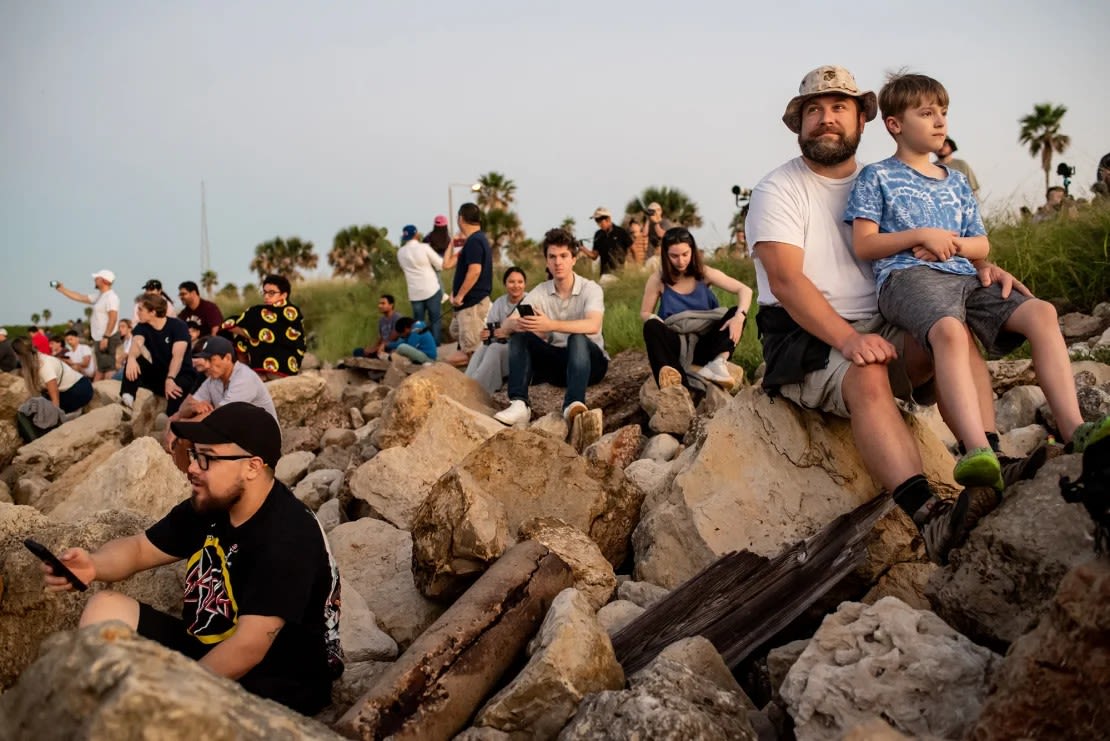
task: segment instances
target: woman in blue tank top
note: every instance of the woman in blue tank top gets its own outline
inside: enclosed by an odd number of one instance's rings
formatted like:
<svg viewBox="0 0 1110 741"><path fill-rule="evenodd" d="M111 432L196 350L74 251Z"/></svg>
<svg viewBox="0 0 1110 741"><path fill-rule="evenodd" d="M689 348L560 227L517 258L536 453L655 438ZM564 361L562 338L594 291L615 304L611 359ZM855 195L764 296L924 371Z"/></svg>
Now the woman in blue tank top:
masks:
<svg viewBox="0 0 1110 741"><path fill-rule="evenodd" d="M646 283L641 309L645 345L655 380L660 388L681 384L691 389L691 365L702 367L695 373L702 379L730 387L733 381L726 364L741 336L753 295L749 287L719 270L704 265L693 236L685 227L674 227L665 233L662 240L662 258L660 271L652 274ZM721 309L711 286L736 295L738 306L725 310Z"/></svg>

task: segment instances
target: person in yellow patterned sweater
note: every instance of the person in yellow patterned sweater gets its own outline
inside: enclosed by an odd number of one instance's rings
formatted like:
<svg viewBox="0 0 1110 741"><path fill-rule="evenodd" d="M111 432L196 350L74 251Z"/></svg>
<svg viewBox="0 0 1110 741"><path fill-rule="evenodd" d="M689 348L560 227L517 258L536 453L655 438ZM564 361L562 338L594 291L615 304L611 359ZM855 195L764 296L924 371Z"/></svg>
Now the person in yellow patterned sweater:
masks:
<svg viewBox="0 0 1110 741"><path fill-rule="evenodd" d="M290 302L291 286L285 276L269 275L263 279L263 304L250 307L239 316L225 321L219 333L234 341L240 361L247 363L264 381L297 374L306 349L302 311Z"/></svg>

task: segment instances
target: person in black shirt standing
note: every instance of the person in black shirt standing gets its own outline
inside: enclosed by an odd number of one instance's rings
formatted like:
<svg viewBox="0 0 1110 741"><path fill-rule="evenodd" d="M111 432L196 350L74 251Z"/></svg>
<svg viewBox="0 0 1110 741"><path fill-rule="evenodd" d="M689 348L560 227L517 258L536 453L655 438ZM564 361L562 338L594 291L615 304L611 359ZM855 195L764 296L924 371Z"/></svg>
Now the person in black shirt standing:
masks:
<svg viewBox="0 0 1110 741"><path fill-rule="evenodd" d="M592 218L599 227L594 236L591 250L582 250L588 257L600 259L600 267L601 283L609 282L612 278L606 279L606 275L612 275L624 266L628 251L633 242L632 238L626 230L613 224L611 211L604 207L598 207L594 212Z"/></svg>
<svg viewBox="0 0 1110 741"><path fill-rule="evenodd" d="M117 582L143 570L187 559L183 612L180 620L113 590L101 590L90 598L81 617L80 627L119 619L143 635L196 660L215 674L238 680L245 689L311 716L330 703L331 682L343 672L343 656L339 641L339 574L317 517L273 476L281 451L281 433L277 422L266 410L245 402L234 402L217 408L200 422L172 422L173 433L192 444L188 472L193 494L143 533L110 541L91 554L80 547L67 549L59 558L83 582ZM43 565L47 589L66 592L72 585Z"/></svg>

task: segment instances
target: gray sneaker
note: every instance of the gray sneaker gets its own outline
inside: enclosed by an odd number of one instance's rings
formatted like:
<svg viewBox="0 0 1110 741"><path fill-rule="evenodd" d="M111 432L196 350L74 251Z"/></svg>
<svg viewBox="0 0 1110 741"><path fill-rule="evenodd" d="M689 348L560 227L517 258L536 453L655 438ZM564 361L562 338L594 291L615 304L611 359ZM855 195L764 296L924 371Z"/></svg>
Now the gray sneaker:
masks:
<svg viewBox="0 0 1110 741"><path fill-rule="evenodd" d="M914 514L913 518L923 538L929 559L940 565L947 565L949 552L963 542L969 529L968 520L970 496L963 490L955 500L932 499L924 505Z"/></svg>

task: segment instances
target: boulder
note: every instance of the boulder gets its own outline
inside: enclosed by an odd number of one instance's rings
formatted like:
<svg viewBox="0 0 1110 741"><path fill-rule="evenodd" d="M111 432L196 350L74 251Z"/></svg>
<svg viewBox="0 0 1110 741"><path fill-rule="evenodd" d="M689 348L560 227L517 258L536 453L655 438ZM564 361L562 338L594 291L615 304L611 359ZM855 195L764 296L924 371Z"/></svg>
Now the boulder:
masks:
<svg viewBox="0 0 1110 741"><path fill-rule="evenodd" d="M9 485L4 481L0 479L0 504L14 504L14 500L12 498Z"/></svg>
<svg viewBox="0 0 1110 741"><path fill-rule="evenodd" d="M887 572L883 574L862 599L865 604L873 604L884 597L893 596L915 609L932 609L929 601L925 594L926 585L940 569L938 565L927 562L903 562L893 564Z"/></svg>
<svg viewBox="0 0 1110 741"><path fill-rule="evenodd" d="M651 380L642 387L641 402L646 408L651 408L649 426L654 433L669 433L683 436L688 430L695 416L695 409L689 392L683 386L675 386L658 389Z"/></svg>
<svg viewBox="0 0 1110 741"><path fill-rule="evenodd" d="M356 443L356 435L352 429L336 428L332 428L325 431L321 437L319 443L322 449L329 446L348 447Z"/></svg>
<svg viewBox="0 0 1110 741"><path fill-rule="evenodd" d="M439 598L459 593L514 541L514 535L523 523L535 517L554 517L588 534L611 564L620 565L628 553L629 536L639 514L643 494L618 470L600 462L584 460L567 444L536 432L508 429L493 436L437 480L413 520L413 570L422 593Z"/></svg>
<svg viewBox="0 0 1110 741"><path fill-rule="evenodd" d="M569 428L565 419L560 412L550 412L535 420L529 427L531 431L548 435L557 440L566 440L569 433Z"/></svg>
<svg viewBox="0 0 1110 741"><path fill-rule="evenodd" d="M293 740L340 739L326 727L287 708L251 694L234 681L213 674L191 658L140 637L122 623L110 622L56 635L12 689L0 696L0 712L11 738L49 738L105 741L142 736L170 741L192 739L278 738Z"/></svg>
<svg viewBox="0 0 1110 741"><path fill-rule="evenodd" d="M442 607L424 598L416 589L412 573L412 540L409 534L383 521L364 518L337 526L329 532L328 537L334 558L346 582L361 595L383 629L404 649L442 613Z"/></svg>
<svg viewBox="0 0 1110 741"><path fill-rule="evenodd" d="M1054 738L1091 739L1104 737L1110 725L1110 562L1104 557L1075 566L1063 579L1049 609L1034 630L1015 641L993 679L973 736L984 741L1019 738Z"/></svg>
<svg viewBox="0 0 1110 741"><path fill-rule="evenodd" d="M601 461L623 470L627 466L636 460L644 443L644 437L638 425L628 425L612 432L605 434L596 442L586 448L584 454L587 458Z"/></svg>
<svg viewBox="0 0 1110 741"><path fill-rule="evenodd" d="M136 393L130 413L131 417L130 427L131 437L139 437L149 435L155 431L158 418L163 415L167 407L165 397L155 396L149 389L139 388Z"/></svg>
<svg viewBox="0 0 1110 741"><path fill-rule="evenodd" d="M19 449L13 463L20 475L38 474L49 480L53 480L104 442L113 439L120 439L123 420L123 407L117 405L94 410L62 425Z"/></svg>
<svg viewBox="0 0 1110 741"><path fill-rule="evenodd" d="M1047 432L1043 426L1038 424L1032 424L1027 426L1015 428L1006 433L1001 435L999 441L1002 454L1011 457L1024 457L1030 454L1047 439Z"/></svg>
<svg viewBox="0 0 1110 741"><path fill-rule="evenodd" d="M624 688L624 673L616 659L608 636L598 623L589 600L573 587L559 593L552 603L537 634L528 647L529 661L519 673L480 710L474 722L476 726L492 727L508 733L525 734L532 739L553 739L575 712L580 701L587 693Z"/></svg>
<svg viewBox="0 0 1110 741"><path fill-rule="evenodd" d="M663 433L651 436L644 446L641 452L641 459L645 459L660 463L666 463L673 459L681 449L681 444L673 435Z"/></svg>
<svg viewBox="0 0 1110 741"><path fill-rule="evenodd" d="M600 624L606 631L609 636L613 636L629 623L644 612L644 608L630 601L618 599L602 607L597 613L597 618Z"/></svg>
<svg viewBox="0 0 1110 741"><path fill-rule="evenodd" d="M710 679L697 674L682 664L661 656L629 679L629 690L605 691L586 696L574 716L559 735L560 741L573 741L604 738L625 739L648 739L663 741L754 741L757 737L749 719L744 699L738 694L722 689Z"/></svg>
<svg viewBox="0 0 1110 741"><path fill-rule="evenodd" d="M749 710L757 709L741 687L719 653L710 641L700 635L676 641L665 648L659 654L659 658L670 660L682 665L691 670L695 675L710 680L721 689L740 696Z"/></svg>
<svg viewBox="0 0 1110 741"><path fill-rule="evenodd" d="M440 395L433 399L405 444L384 449L356 469L349 481L350 499L344 497L345 508L374 516L379 517L402 529L410 529L416 511L426 498L437 479L487 439L505 428L491 417L475 412L449 397ZM397 390L398 397L412 390L426 387L426 383L418 376L413 376Z"/></svg>
<svg viewBox="0 0 1110 741"><path fill-rule="evenodd" d="M1058 482L1062 474L1077 478L1081 470L1081 455L1068 455L1049 460L1032 481L1022 482L1008 489L1000 506L980 521L963 547L953 552L949 568L937 572L927 585L926 594L939 616L976 642L1001 650L1028 630L1048 607L1062 577L1074 566L1089 558L1093 526L1081 504L1067 504L1061 497Z"/></svg>
<svg viewBox="0 0 1110 741"><path fill-rule="evenodd" d="M646 609L668 595L670 590L651 583L631 580L627 580L620 583L617 590L619 599L629 601Z"/></svg>
<svg viewBox="0 0 1110 741"><path fill-rule="evenodd" d="M329 445L323 447L309 464L307 469L308 473L327 469L346 471L354 460L356 465L361 462L361 447L357 445L345 446Z"/></svg>
<svg viewBox="0 0 1110 741"><path fill-rule="evenodd" d="M17 373L0 373L0 419L7 421L14 420L18 410L24 401L30 398L30 393L22 376Z"/></svg>
<svg viewBox="0 0 1110 741"><path fill-rule="evenodd" d="M135 511L152 520L160 519L176 505L191 496L191 488L187 478L175 465L171 456L153 438L141 437L115 453L73 487L73 491L50 512L52 519L73 522L102 510L123 509Z"/></svg>
<svg viewBox="0 0 1110 741"><path fill-rule="evenodd" d="M274 472L276 478L288 487L292 488L307 474L309 466L316 457L313 453L306 451L296 451L283 455L277 463Z"/></svg>
<svg viewBox="0 0 1110 741"><path fill-rule="evenodd" d="M26 496L18 502L34 506L45 513L49 513L69 496L76 487L87 479L106 461L123 448L117 439L109 439L72 466L68 467L54 482L48 482L40 477L31 476L23 478L21 482L39 481L46 482L45 486L35 492L27 491Z"/></svg>
<svg viewBox="0 0 1110 741"><path fill-rule="evenodd" d="M325 533L329 533L341 523L341 519L339 503L339 499L332 499L323 503L316 512L316 515L321 527Z"/></svg>
<svg viewBox="0 0 1110 741"><path fill-rule="evenodd" d="M727 552L744 550L771 558L787 546L813 535L832 520L877 496L878 488L864 467L852 438L849 421L772 400L759 389L746 388L704 425L704 436L676 460L676 473L664 494L647 498L634 537L637 578L673 589ZM941 494L955 494L951 454L923 424L910 417L907 421L922 456L925 474ZM894 553L908 555L906 546L917 536L911 521L896 509L888 517L895 521L881 532L891 541L887 547L869 547L869 554ZM888 564L868 563L865 570L878 575Z"/></svg>
<svg viewBox="0 0 1110 741"><path fill-rule="evenodd" d="M335 469L320 469L307 474L293 489L294 495L314 511L318 511L324 503L337 497L343 478L343 472Z"/></svg>
<svg viewBox="0 0 1110 741"><path fill-rule="evenodd" d="M927 427L949 450L954 451L958 450L958 442L954 435L941 416L937 405L924 406L918 405L913 405L912 410L913 416Z"/></svg>
<svg viewBox="0 0 1110 741"><path fill-rule="evenodd" d="M303 373L298 375L285 377L270 381L265 384L274 404L282 428L301 426L308 426L310 421L330 402L326 394L327 381L317 373Z"/></svg>
<svg viewBox="0 0 1110 741"><path fill-rule="evenodd" d="M876 716L886 719L896 730L918 736L961 738L967 734L979 713L988 680L1001 658L959 634L931 612L911 608L892 596L870 605L846 602L825 620L787 675L780 690L795 724L795 733L799 741L840 738L843 733Z"/></svg>
<svg viewBox="0 0 1110 741"><path fill-rule="evenodd" d="M625 468L625 475L631 482L645 493L645 502L656 500L665 494L674 476L676 467L674 461L662 463L646 458L634 462Z"/></svg>
<svg viewBox="0 0 1110 741"><path fill-rule="evenodd" d="M789 643L774 648L769 651L766 658L768 680L770 684L773 700L781 702L781 688L790 670L808 646L811 639L807 638L789 642Z"/></svg>
<svg viewBox="0 0 1110 741"><path fill-rule="evenodd" d="M1104 326L1102 319L1077 312L1073 312L1062 315L1059 319L1061 332L1067 342L1072 342L1086 339L1093 336L1097 336L1102 330Z"/></svg>
<svg viewBox="0 0 1110 741"><path fill-rule="evenodd" d="M579 530L558 520L540 518L528 521L521 526L517 534L517 540L534 540L544 545L570 567L576 589L588 601L595 612L610 600L617 587L617 581L611 564L607 561L595 542Z"/></svg>
<svg viewBox="0 0 1110 741"><path fill-rule="evenodd" d="M342 613L340 623L340 642L347 662L390 661L398 656L398 646L392 638L377 627L375 616L369 608L359 592L345 580L341 579Z"/></svg>
<svg viewBox="0 0 1110 741"><path fill-rule="evenodd" d="M24 444L17 427L16 423L6 419L0 419L0 469L4 468L12 461L20 447Z"/></svg>
<svg viewBox="0 0 1110 741"><path fill-rule="evenodd" d="M319 449L318 437L309 427L297 426L290 427L282 426L282 454L285 455L297 451L305 451L314 452Z"/></svg>
<svg viewBox="0 0 1110 741"><path fill-rule="evenodd" d="M107 380L93 381L94 394L92 399L85 409L86 412L101 407L120 403L120 395L121 381L109 379Z"/></svg>
<svg viewBox="0 0 1110 741"><path fill-rule="evenodd" d="M40 563L23 545L23 538L33 538L59 555L70 547L80 547L92 550L112 539L143 532L153 521L134 512L110 510L98 512L93 516L75 523L53 522L32 507L0 504L0 580L3 590L0 606L0 689L10 687L34 658L43 639L60 630L75 628L88 595L105 587L98 582L91 585L88 592L49 593L45 591ZM112 588L164 611L181 614L183 564L172 564L138 574L125 581L114 584Z"/></svg>
<svg viewBox="0 0 1110 741"><path fill-rule="evenodd" d="M1017 360L1005 360L987 361L988 370L990 375L993 391L997 394L1001 395L1011 388L1018 385L1029 385L1036 384L1036 375L1030 359L1021 359Z"/></svg>
<svg viewBox="0 0 1110 741"><path fill-rule="evenodd" d="M436 363L423 368L418 372L406 378L386 400L381 416L381 425L372 438L374 445L381 450L392 447L408 444L422 427L437 398L445 395L459 405L484 416L490 416L494 411L487 393L477 382L447 364Z"/></svg>
<svg viewBox="0 0 1110 741"><path fill-rule="evenodd" d="M1014 387L1003 394L995 403L996 422L1000 433L1004 433L1033 424L1036 419L1037 410L1047 401L1045 395L1039 386L1024 385Z"/></svg>

